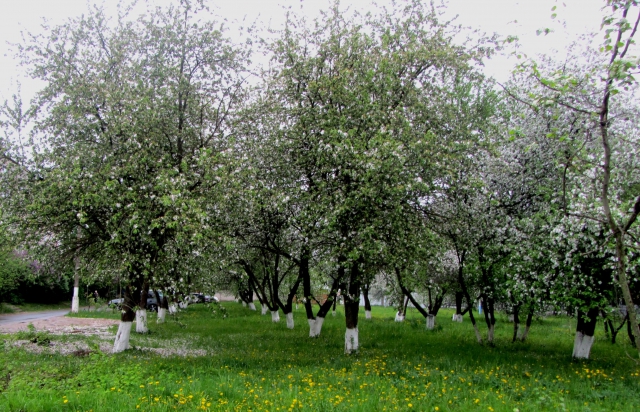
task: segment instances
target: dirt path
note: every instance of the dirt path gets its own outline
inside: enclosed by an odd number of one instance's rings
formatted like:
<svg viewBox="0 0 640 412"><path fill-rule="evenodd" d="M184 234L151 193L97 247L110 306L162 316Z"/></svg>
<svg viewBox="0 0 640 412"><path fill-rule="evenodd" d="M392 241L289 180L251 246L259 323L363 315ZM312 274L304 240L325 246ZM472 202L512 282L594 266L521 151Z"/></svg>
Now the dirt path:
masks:
<svg viewBox="0 0 640 412"><path fill-rule="evenodd" d="M62 315L55 315L39 319L32 317L25 319L24 314L16 314L12 315L7 315L2 317L0 325L0 333L14 333L18 331L28 330L28 325L32 324L36 330L46 331L54 334L71 333L94 334L103 334L107 332L108 327L119 323L119 320L109 319L73 318Z"/></svg>

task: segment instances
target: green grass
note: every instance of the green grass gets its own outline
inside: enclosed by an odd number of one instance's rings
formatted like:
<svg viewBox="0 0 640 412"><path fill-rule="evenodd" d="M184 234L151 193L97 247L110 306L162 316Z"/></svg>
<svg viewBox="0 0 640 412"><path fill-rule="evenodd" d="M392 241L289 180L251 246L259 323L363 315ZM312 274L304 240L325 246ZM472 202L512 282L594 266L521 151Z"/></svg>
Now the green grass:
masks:
<svg viewBox="0 0 640 412"><path fill-rule="evenodd" d="M15 306L0 302L0 314L4 314L15 313Z"/></svg>
<svg viewBox="0 0 640 412"><path fill-rule="evenodd" d="M0 313L28 312L39 312L45 310L71 309L71 304L70 300L65 302L51 303L22 303L18 305L11 305L9 308L5 303L0 304L0 307L4 307L4 309L9 311L3 312L0 309Z"/></svg>
<svg viewBox="0 0 640 412"><path fill-rule="evenodd" d="M156 325L154 313L149 318L151 333L147 335L132 334L131 342L135 349L116 355L97 352L85 357L30 353L12 346L9 338L0 354L0 411L46 411L197 410L287 411L292 410L387 411L515 411L565 410L580 411L640 411L640 365L629 358L635 353L621 332L618 345L611 345L599 330L590 361L571 361L574 321L563 317L535 321L528 343L510 343L512 325L499 318L495 347L477 345L468 317L463 324L451 323L451 311L442 310L436 331L427 331L419 314L410 311L404 324L393 322L394 309L373 307L373 320L361 319L359 325L361 351L356 355L343 355L344 318L340 309L336 317L328 316L319 339L309 339L307 323L302 309L295 311L296 329L288 330L285 323L273 324L269 315L262 316L235 303L223 303L227 317L214 305L194 305L163 325ZM206 353L202 356L178 356L162 357L144 348L172 350L188 354ZM118 313L88 312L80 315L88 317L117 317ZM82 339L78 337L47 336L50 340ZM97 348L98 339L87 338Z"/></svg>

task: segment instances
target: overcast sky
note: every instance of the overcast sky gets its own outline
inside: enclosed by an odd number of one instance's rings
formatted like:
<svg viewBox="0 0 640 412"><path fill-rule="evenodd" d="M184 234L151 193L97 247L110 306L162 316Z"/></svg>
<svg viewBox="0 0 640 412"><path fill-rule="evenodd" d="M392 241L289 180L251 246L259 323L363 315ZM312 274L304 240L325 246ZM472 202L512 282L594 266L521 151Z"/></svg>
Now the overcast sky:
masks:
<svg viewBox="0 0 640 412"><path fill-rule="evenodd" d="M451 17L458 15L458 22L465 26L472 26L488 33L498 33L502 35L517 35L520 39L520 50L532 56L555 49L562 50L563 46L582 33L598 31L603 13L601 9L605 0L449 0L447 10ZM28 97L35 87L21 76L21 68L16 65L9 43L20 42L20 31L39 32L43 17L53 23L62 23L68 18L81 14L87 10L88 4L103 3L115 11L116 0L1 0L0 24L0 98L7 98L16 90L16 80L22 83L23 94ZM259 19L277 28L283 21L283 6L301 10L309 16L317 15L319 9L328 7L329 0L238 0L216 1L208 0L208 4L217 8L217 14L230 20ZM487 64L487 72L501 80L505 79L514 63L513 60L495 59ZM365 11L371 8L373 0L341 0L341 7ZM555 31L548 36L536 36L536 30L549 27ZM148 0L148 4L169 4L172 0ZM378 4L388 4L391 0L377 0ZM550 17L552 13L557 13L555 20ZM552 12L552 6L557 6L557 10Z"/></svg>

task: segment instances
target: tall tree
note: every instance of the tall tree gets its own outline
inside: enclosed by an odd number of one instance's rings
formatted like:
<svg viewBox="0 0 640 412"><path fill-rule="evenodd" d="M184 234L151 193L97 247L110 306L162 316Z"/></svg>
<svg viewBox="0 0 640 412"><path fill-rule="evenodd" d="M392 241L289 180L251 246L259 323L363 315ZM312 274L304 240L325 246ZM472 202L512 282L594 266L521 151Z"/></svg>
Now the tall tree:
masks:
<svg viewBox="0 0 640 412"><path fill-rule="evenodd" d="M175 258L174 252L189 254L216 218L208 205L217 201L219 184L228 174L223 152L228 147L229 123L234 107L242 97L239 91L244 54L238 52L213 22L201 22L194 17L199 8L183 1L180 5L156 10L134 21L122 15L111 21L99 7L61 26L45 27L44 34L31 36L20 48L20 55L29 73L46 84L35 99L33 136L41 142L40 149L34 152L29 170L17 184L24 189L14 203L16 216L24 217L23 227L31 242L51 241L64 253L81 253L86 261L109 262L116 265L126 286L126 299L114 351L127 349L134 307L139 306L138 330L146 331L146 292Z"/></svg>

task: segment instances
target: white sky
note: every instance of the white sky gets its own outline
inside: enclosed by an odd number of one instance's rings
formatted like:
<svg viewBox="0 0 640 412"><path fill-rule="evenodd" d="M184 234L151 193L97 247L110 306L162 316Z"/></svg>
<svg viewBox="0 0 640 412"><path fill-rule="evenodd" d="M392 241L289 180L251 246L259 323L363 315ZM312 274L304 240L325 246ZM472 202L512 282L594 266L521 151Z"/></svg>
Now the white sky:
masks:
<svg viewBox="0 0 640 412"><path fill-rule="evenodd" d="M502 35L517 35L520 39L520 51L532 56L555 49L562 50L565 45L582 33L599 31L605 0L448 0L448 13L452 16L458 15L460 24L477 28L488 33L496 32ZM17 66L7 42L20 42L20 31L39 32L43 17L54 23L63 23L66 18L79 15L87 10L88 4L103 3L115 11L116 0L0 0L0 98L6 99L16 90L17 80L22 83L23 96L29 98L36 86L21 76L21 68ZM208 4L218 8L217 14L230 20L240 20L245 16L251 20L258 18L276 28L283 20L283 6L290 6L296 9L302 8L307 15L314 16L329 4L329 0L232 0L224 2L209 0ZM500 80L504 80L515 63L513 59L496 58L487 63L487 72ZM373 0L341 0L341 6L364 11L371 7ZM546 27L553 28L555 32L546 36L537 36L535 30ZM167 4L172 0L147 0L153 4ZM557 19L551 20L552 6L557 6ZM388 4L391 0L377 0L378 4Z"/></svg>

